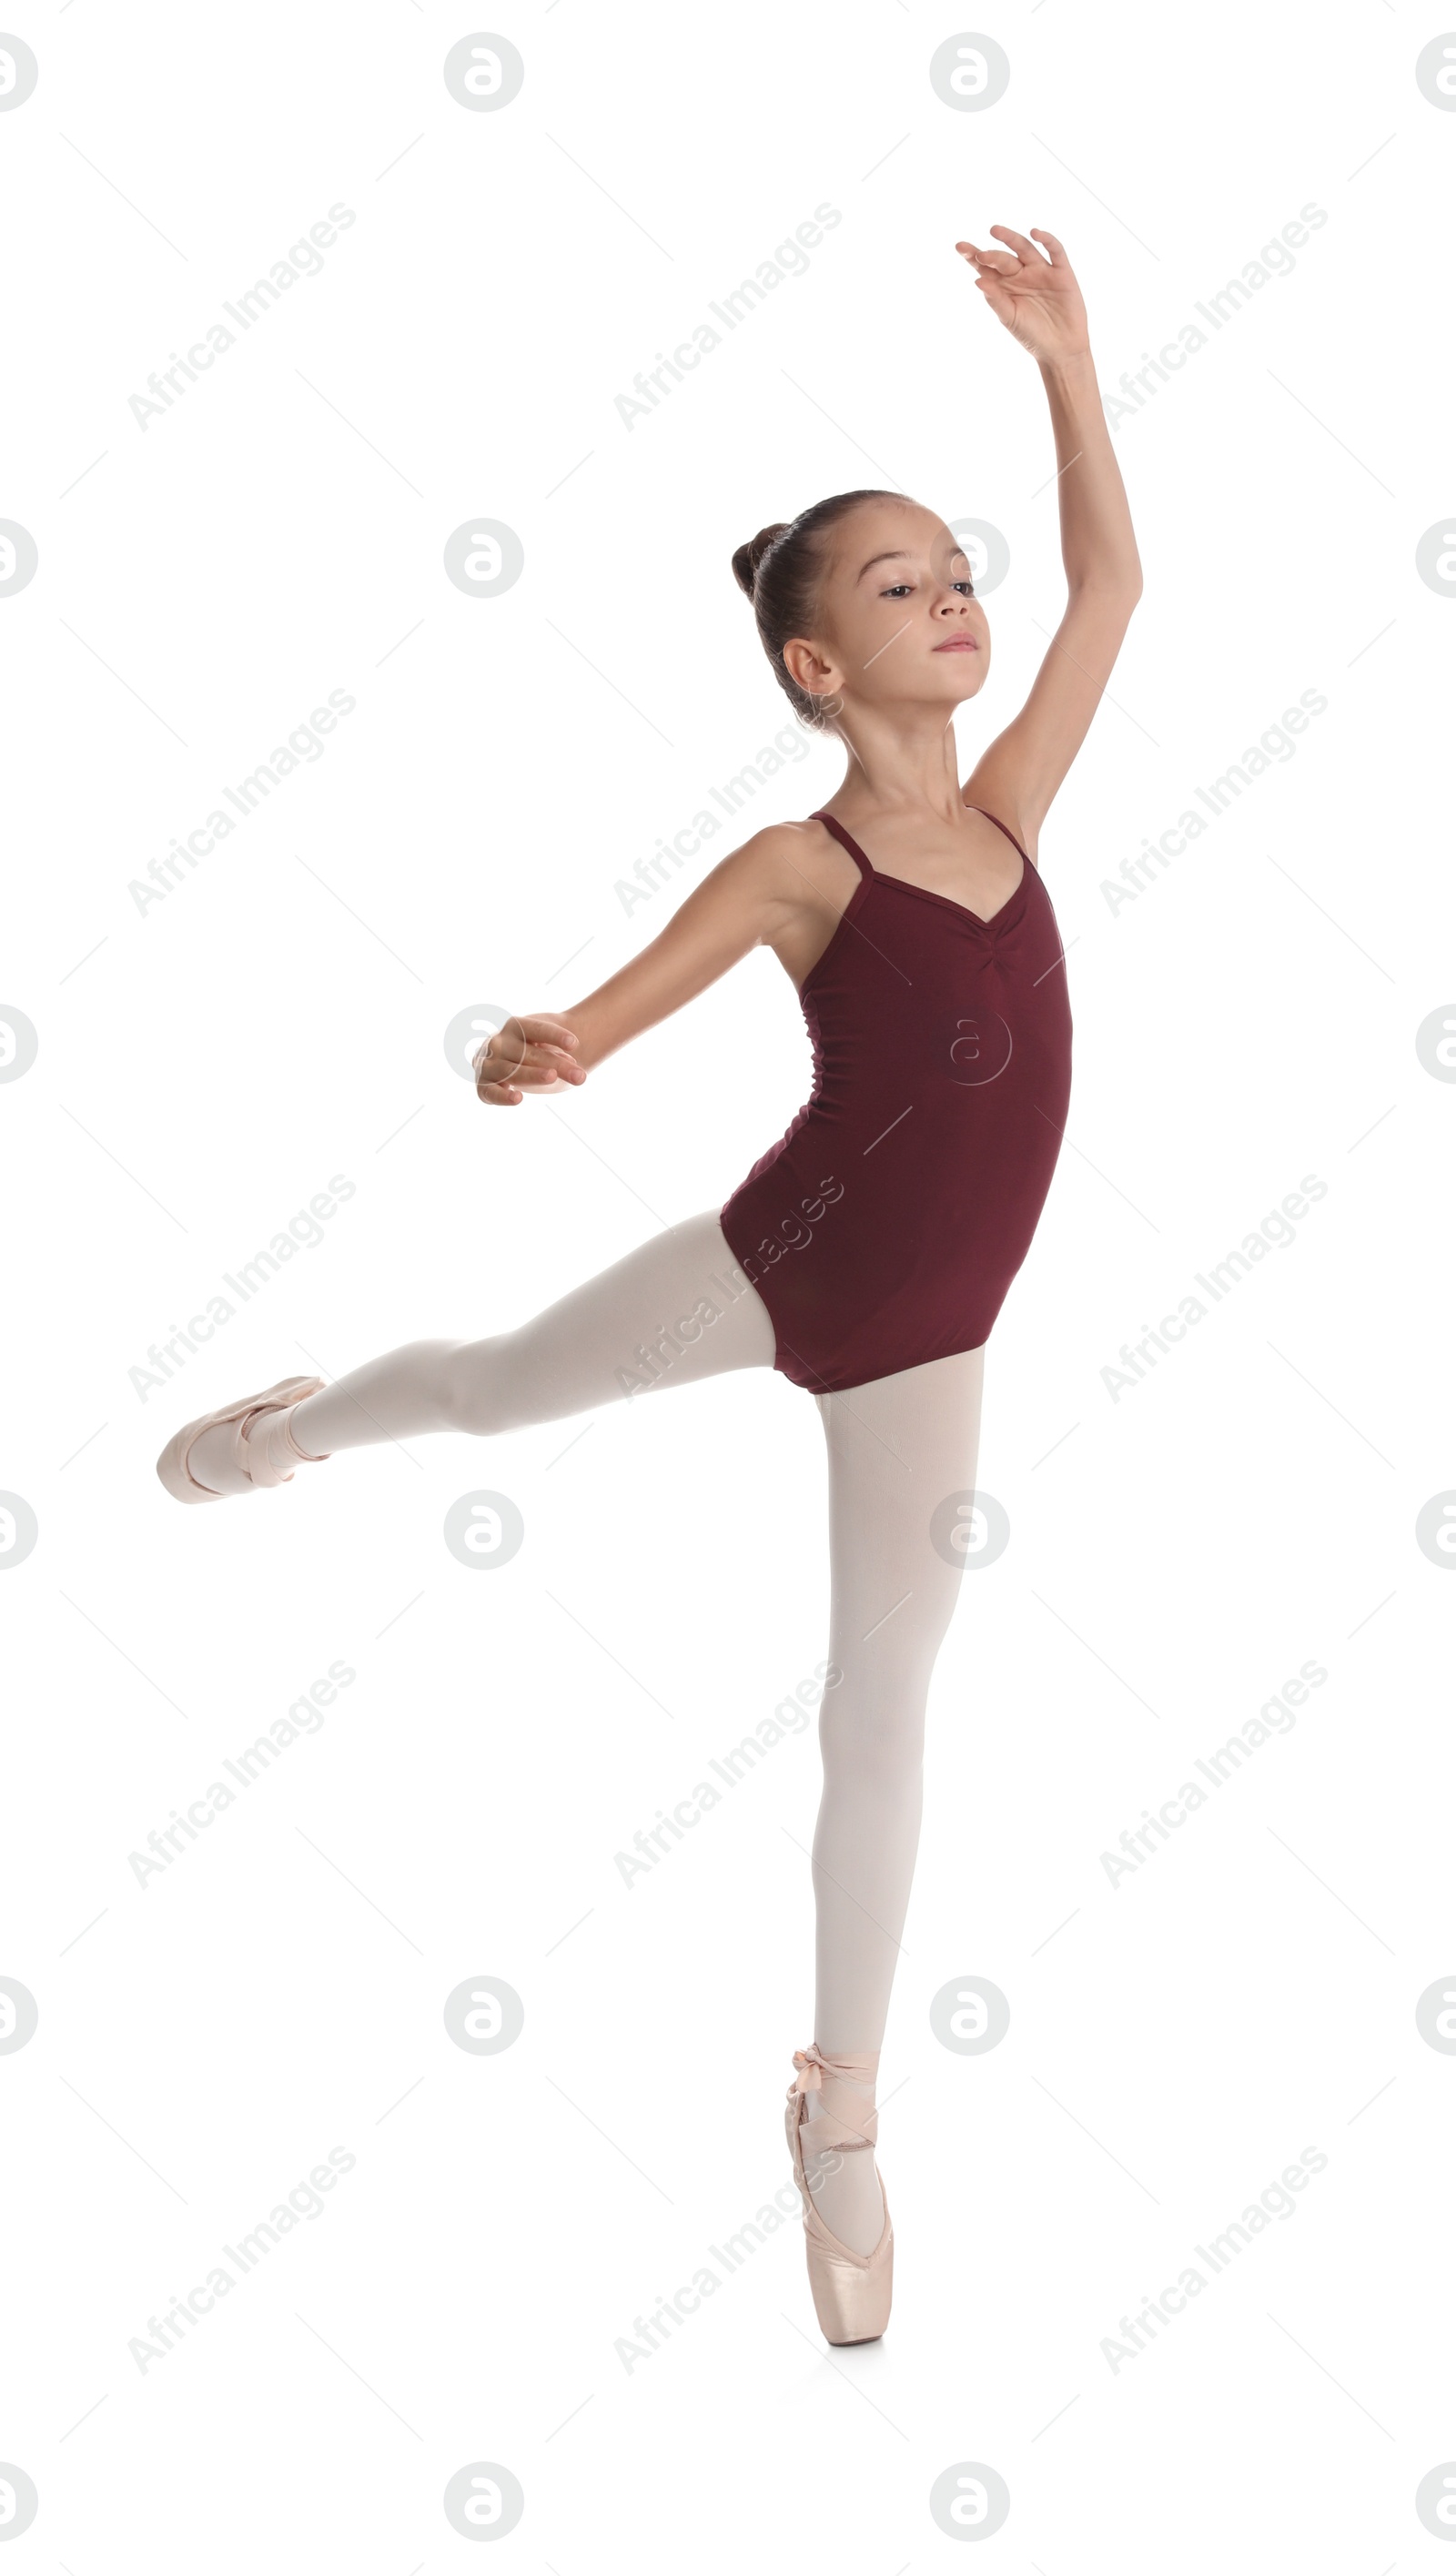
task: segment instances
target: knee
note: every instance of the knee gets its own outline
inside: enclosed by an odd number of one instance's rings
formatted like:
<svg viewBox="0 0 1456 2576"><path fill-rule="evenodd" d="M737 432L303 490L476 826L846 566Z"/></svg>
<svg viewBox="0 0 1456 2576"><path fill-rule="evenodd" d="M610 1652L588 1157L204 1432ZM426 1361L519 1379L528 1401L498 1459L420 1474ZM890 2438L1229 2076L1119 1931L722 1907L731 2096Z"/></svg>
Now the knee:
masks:
<svg viewBox="0 0 1456 2576"><path fill-rule="evenodd" d="M839 1778L880 1795L894 1794L922 1771L925 1734L925 1695L914 1693L871 1696L830 1709L827 1703L820 1721L820 1745L826 1780Z"/></svg>
<svg viewBox="0 0 1456 2576"><path fill-rule="evenodd" d="M508 1336L500 1336L480 1341L437 1345L439 1357L434 1373L434 1394L441 1426L476 1436L485 1436L511 1428L504 1392L508 1374L501 1362Z"/></svg>

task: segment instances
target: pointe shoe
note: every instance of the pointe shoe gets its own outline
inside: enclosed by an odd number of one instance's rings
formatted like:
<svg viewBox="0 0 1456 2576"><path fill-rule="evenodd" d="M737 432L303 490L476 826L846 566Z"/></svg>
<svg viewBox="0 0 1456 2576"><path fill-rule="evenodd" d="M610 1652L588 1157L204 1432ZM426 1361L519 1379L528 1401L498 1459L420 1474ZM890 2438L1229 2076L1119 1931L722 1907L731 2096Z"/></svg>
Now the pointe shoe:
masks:
<svg viewBox="0 0 1456 2576"><path fill-rule="evenodd" d="M887 2203L881 2237L872 2253L862 2254L843 2244L826 2226L815 2204L804 2162L805 2137L815 2151L874 2151L878 2114L844 2079L871 2079L878 2068L878 2053L836 2056L822 2053L815 2042L807 2052L794 2051L796 2078L787 2095L786 2128L794 2173L801 2192L809 2279L818 2321L827 2342L835 2346L872 2341L882 2336L888 2323L892 2298L893 2238ZM819 2091L823 2112L811 2125L807 2122L808 2092Z"/></svg>
<svg viewBox="0 0 1456 2576"><path fill-rule="evenodd" d="M249 1483L258 1487L292 1480L292 1472L275 1471L262 1457L249 1459L246 1452L247 1435L257 1417L268 1412L282 1412L322 1389L325 1383L321 1378L300 1376L280 1381L271 1388L195 1419L172 1437L157 1460L157 1476L169 1492L182 1503L199 1504L225 1497L202 1484L191 1474L188 1462L191 1447L203 1433L227 1424L235 1424L235 1457ZM298 1457L305 1457L295 1440L290 1443Z"/></svg>

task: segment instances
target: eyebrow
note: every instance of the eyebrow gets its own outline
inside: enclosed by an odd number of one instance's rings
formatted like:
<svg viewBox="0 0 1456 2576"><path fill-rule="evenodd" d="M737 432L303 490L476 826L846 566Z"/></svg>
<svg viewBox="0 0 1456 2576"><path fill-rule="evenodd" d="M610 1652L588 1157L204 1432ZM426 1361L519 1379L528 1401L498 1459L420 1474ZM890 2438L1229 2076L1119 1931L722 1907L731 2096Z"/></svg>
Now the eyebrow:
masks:
<svg viewBox="0 0 1456 2576"><path fill-rule="evenodd" d="M861 568L856 580L863 578L865 573L878 563L889 560L912 560L906 550L889 550L868 560ZM969 560L962 549L958 547L953 549L950 559L952 562Z"/></svg>

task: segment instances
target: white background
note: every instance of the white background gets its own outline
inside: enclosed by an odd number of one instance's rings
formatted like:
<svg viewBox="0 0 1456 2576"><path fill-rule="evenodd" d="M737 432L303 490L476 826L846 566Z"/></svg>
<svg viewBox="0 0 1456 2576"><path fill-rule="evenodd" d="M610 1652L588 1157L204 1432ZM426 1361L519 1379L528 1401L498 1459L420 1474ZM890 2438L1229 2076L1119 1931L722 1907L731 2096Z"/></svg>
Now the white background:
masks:
<svg viewBox="0 0 1456 2576"><path fill-rule="evenodd" d="M37 1997L37 2035L5 2060L10 2341L0 2447L40 2491L16 2568L439 2570L478 2563L440 2501L462 2464L505 2463L527 2498L498 2562L523 2569L820 2564L869 2576L961 2564L927 2497L948 2465L988 2462L1011 2489L992 2568L1442 2567L1413 2492L1456 2447L1450 2391L1452 2060L1419 2037L1415 2000L1452 1970L1447 1576L1415 1544L1419 1507L1454 1484L1447 1371L1450 1087L1421 1069L1415 1030L1452 997L1449 836L1439 749L1454 609L1416 574L1416 544L1450 506L1450 160L1456 125L1417 90L1415 56L1445 22L1398 7L1086 12L1054 0L965 21L915 5L521 8L500 22L527 67L510 107L470 114L444 88L445 50L479 22L417 2L227 13L73 0L12 22L41 62L35 96L0 121L10 415L0 512L35 536L37 576L0 606L10 819L4 1000L39 1030L35 1067L1 1093L10 1235L4 1485L39 1516L38 1545L7 1573L4 1971ZM487 1116L441 1048L460 1009L563 1007L637 951L732 833L629 919L615 886L789 721L728 568L733 545L826 492L886 480L1007 536L986 693L959 721L965 767L1019 705L1062 606L1051 442L1037 370L984 309L951 245L1000 221L1059 233L1082 281L1107 394L1312 202L1327 214L1294 261L1116 429L1147 585L1107 701L1041 836L1077 1022L1073 1115L1049 1207L991 1344L979 1482L1011 1515L1008 1552L968 1578L933 1691L926 1830L886 2051L881 2161L899 2242L895 2318L882 2346L826 2353L791 2220L630 2371L615 2346L784 2184L781 2096L811 2023L812 1726L629 1890L613 1859L824 1656L823 1436L808 1397L767 1371L507 1439L371 1449L223 1511L179 1512L151 1464L182 1419L314 1361L331 1374L408 1337L502 1329L734 1185L804 1098L809 1050L783 973L765 952L563 1101ZM322 1725L143 1888L128 1859L337 1659L356 1671ZM808 264L630 431L613 401L823 202L842 214ZM356 711L227 843L143 914L127 887L337 688ZM1329 1679L1205 1809L1114 1887L1100 1859L1310 1659ZM144 430L127 401L338 202L357 220L275 309ZM127 2348L336 2145L356 2158L323 2207L144 2372ZM1114 1402L1100 1373L1311 1173L1328 1193L1175 1351ZM1114 2371L1101 2345L1308 2146L1326 2168L1144 2352ZM338 1173L355 1196L163 1389L128 1374ZM1102 888L1309 689L1329 707L1183 858L1117 911ZM516 1500L528 1535L510 1566L470 1572L442 1544L448 1504L482 1485ZM994 109L957 114L929 86L931 51L967 25L1006 49L1012 81ZM441 551L473 512L517 530L526 570L496 599L452 588ZM981 2058L939 2045L929 1999L971 1973L1006 1992L1010 2035ZM491 2058L452 2045L443 1999L481 1974L517 1989L524 2034ZM743 832L832 794L839 765L822 745L764 787Z"/></svg>

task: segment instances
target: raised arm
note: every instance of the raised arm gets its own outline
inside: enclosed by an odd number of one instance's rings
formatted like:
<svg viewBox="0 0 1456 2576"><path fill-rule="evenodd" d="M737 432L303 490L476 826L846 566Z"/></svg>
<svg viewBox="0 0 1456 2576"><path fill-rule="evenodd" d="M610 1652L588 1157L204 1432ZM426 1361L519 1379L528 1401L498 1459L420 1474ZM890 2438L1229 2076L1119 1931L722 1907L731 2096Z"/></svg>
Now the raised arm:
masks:
<svg viewBox="0 0 1456 2576"><path fill-rule="evenodd" d="M999 320L1038 363L1050 407L1056 454L1062 552L1069 600L1024 706L980 757L963 790L965 801L1021 827L1020 838L1033 853L1040 824L1085 737L1142 589L1141 569L1124 487L1105 420L1090 349L1085 305L1065 252L1057 238L1038 229L1029 239L1001 225L991 233L1009 248L982 251L966 241L955 246L977 270L977 285Z"/></svg>
<svg viewBox="0 0 1456 2576"><path fill-rule="evenodd" d="M535 1013L510 1019L476 1052L477 1096L495 1105L517 1105L525 1093L559 1090L584 1080L587 1072L639 1034L681 1009L759 944L774 941L805 898L805 880L791 858L792 827L767 827L718 863L641 953L559 1019Z"/></svg>

